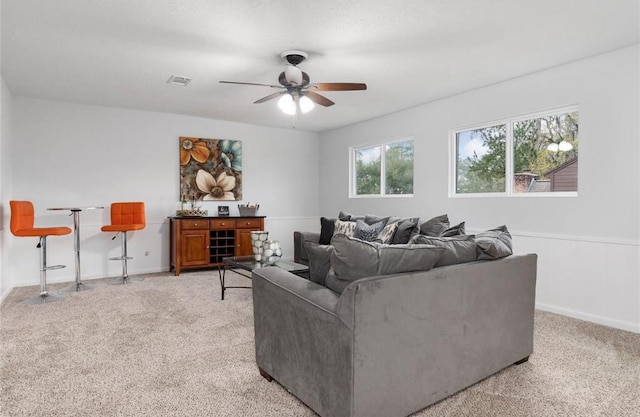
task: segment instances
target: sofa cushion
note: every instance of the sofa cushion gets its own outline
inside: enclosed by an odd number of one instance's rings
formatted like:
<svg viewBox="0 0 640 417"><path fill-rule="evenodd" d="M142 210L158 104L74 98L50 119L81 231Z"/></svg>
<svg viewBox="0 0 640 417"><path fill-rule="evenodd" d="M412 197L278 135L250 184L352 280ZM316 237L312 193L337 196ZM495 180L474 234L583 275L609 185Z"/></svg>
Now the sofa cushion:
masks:
<svg viewBox="0 0 640 417"><path fill-rule="evenodd" d="M344 221L351 221L355 222L359 219L364 220L364 216L357 216L347 212L341 211L340 210L338 217L339 220Z"/></svg>
<svg viewBox="0 0 640 417"><path fill-rule="evenodd" d="M362 220L356 220L356 226L354 232L353 237L366 241L372 242L376 239L385 226L384 222L381 221L370 225Z"/></svg>
<svg viewBox="0 0 640 417"><path fill-rule="evenodd" d="M442 232L440 236L443 237L448 237L461 235L465 235L465 223L464 221L456 225L450 227L443 232Z"/></svg>
<svg viewBox="0 0 640 417"><path fill-rule="evenodd" d="M476 243L474 235L463 235L451 237L433 237L422 235L417 235L412 238L411 243L427 244L445 248L445 252L435 265L437 267L475 261L477 257L476 250Z"/></svg>
<svg viewBox="0 0 640 417"><path fill-rule="evenodd" d="M351 282L351 281L339 279L336 275L334 269L330 268L326 276L325 285L327 288L341 295L344 290Z"/></svg>
<svg viewBox="0 0 640 417"><path fill-rule="evenodd" d="M351 281L370 276L383 275L414 271L428 270L433 267L446 249L429 245L418 244L412 245L384 245L349 237L343 234L335 234L332 240L334 249L331 255L331 267L338 279Z"/></svg>
<svg viewBox="0 0 640 417"><path fill-rule="evenodd" d="M319 243L323 245L327 245L330 244L331 239L334 233L335 228L335 224L336 218L331 218L321 217L320 219L321 225L321 229Z"/></svg>
<svg viewBox="0 0 640 417"><path fill-rule="evenodd" d="M413 218L391 218L390 221L392 223L397 223L398 227L391 242L393 244L404 244L408 243L410 239L417 227L419 222L419 217Z"/></svg>
<svg viewBox="0 0 640 417"><path fill-rule="evenodd" d="M333 251L333 246L329 245L323 245L309 241L305 241L303 244L308 255L310 274L310 280L321 285L325 285L325 280L328 272L331 266L331 254Z"/></svg>
<svg viewBox="0 0 640 417"><path fill-rule="evenodd" d="M424 222L420 223L419 228L419 233L423 235L432 236L440 236L444 231L448 229L450 225L448 216L445 214L430 219Z"/></svg>
<svg viewBox="0 0 640 417"><path fill-rule="evenodd" d="M356 223L355 221L348 221L336 220L335 222L334 235L339 234L344 234L348 236L353 236L355 231Z"/></svg>
<svg viewBox="0 0 640 417"><path fill-rule="evenodd" d="M375 240L375 242L385 244L391 244L398 226L398 223L391 223L386 225L382 231L379 234Z"/></svg>
<svg viewBox="0 0 640 417"><path fill-rule="evenodd" d="M385 226L389 222L390 216L379 216L371 214L366 214L364 218L364 220L367 224L371 225L379 222L383 222Z"/></svg>
<svg viewBox="0 0 640 417"><path fill-rule="evenodd" d="M512 238L505 225L476 234L477 255L477 259L496 259L508 256L512 254Z"/></svg>

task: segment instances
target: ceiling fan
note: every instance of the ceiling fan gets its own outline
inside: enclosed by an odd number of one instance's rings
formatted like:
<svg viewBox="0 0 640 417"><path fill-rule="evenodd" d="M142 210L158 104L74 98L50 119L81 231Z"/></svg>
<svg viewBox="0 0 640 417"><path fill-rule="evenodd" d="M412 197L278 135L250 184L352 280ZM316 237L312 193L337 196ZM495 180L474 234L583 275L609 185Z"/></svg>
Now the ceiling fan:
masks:
<svg viewBox="0 0 640 417"><path fill-rule="evenodd" d="M281 56L287 63L283 72L279 75L278 80L280 85L274 85L257 83L226 81L219 81L222 83L261 86L279 89L280 91L270 94L254 102L254 104L262 103L280 97L278 105L282 111L288 114L295 115L298 108L304 113L308 112L314 107L314 103L326 107L336 104L332 101L315 91L337 91L366 90L367 86L363 83L310 83L309 75L301 70L298 65L308 58L308 54L302 51L290 50L282 53Z"/></svg>

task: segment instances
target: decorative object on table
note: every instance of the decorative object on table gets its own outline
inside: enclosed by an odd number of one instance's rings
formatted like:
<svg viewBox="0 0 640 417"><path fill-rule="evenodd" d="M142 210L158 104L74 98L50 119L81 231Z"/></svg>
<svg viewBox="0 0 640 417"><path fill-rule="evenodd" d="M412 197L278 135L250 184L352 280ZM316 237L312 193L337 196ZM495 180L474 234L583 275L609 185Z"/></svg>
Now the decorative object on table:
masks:
<svg viewBox="0 0 640 417"><path fill-rule="evenodd" d="M282 251L279 242L276 240L267 240L263 242L262 263L269 265L272 265L276 263L280 260L282 256Z"/></svg>
<svg viewBox="0 0 640 417"><path fill-rule="evenodd" d="M200 217L207 216L208 214L208 210L200 209L186 209L184 210L176 210L176 216L181 217Z"/></svg>
<svg viewBox="0 0 640 417"><path fill-rule="evenodd" d="M255 203L248 203L245 205L239 204L238 207L240 216L247 217L256 216L257 211L259 208L259 204Z"/></svg>
<svg viewBox="0 0 640 417"><path fill-rule="evenodd" d="M218 216L221 217L228 217L230 213L229 210L229 206L218 206Z"/></svg>
<svg viewBox="0 0 640 417"><path fill-rule="evenodd" d="M242 146L241 141L234 140L208 139L189 137L180 137L180 195L185 196L191 200L242 200Z"/></svg>
<svg viewBox="0 0 640 417"><path fill-rule="evenodd" d="M264 242L268 239L268 231L251 231L250 233L252 245L252 252L256 261L260 262L262 260L263 246Z"/></svg>

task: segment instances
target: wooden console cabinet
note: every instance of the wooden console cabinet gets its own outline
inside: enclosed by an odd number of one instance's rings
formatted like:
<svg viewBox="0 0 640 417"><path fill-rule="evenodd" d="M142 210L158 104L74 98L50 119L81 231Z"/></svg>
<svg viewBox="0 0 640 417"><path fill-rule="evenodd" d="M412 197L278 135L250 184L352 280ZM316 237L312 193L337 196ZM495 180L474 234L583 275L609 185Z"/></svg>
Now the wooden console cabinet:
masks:
<svg viewBox="0 0 640 417"><path fill-rule="evenodd" d="M222 257L252 255L250 231L264 230L264 216L254 217L170 217L170 270L174 270L177 277L183 269L216 267L222 264Z"/></svg>

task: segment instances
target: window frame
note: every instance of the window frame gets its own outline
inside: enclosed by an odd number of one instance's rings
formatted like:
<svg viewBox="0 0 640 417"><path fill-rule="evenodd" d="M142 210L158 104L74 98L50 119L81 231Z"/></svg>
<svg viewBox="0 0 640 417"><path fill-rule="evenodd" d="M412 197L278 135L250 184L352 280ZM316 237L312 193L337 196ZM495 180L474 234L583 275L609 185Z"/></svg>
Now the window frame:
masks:
<svg viewBox="0 0 640 417"><path fill-rule="evenodd" d="M413 143L414 151L413 164L412 187L415 193L415 142L413 135L402 137L356 145L349 147L349 198L402 198L413 197L414 193L408 194L386 194L386 146L391 144L409 141ZM364 148L371 148L374 147L380 147L380 194L356 194L356 175L355 170L356 164L355 160L356 156L356 150Z"/></svg>
<svg viewBox="0 0 640 417"><path fill-rule="evenodd" d="M449 198L466 198L503 197L526 198L555 197L578 197L578 191L547 192L532 192L518 193L514 192L514 148L513 125L518 122L553 115L575 112L579 112L578 104L525 114L466 126L449 130ZM457 160L458 159L457 138L458 133L490 127L499 125L505 125L506 136L505 141L505 192L471 193L457 193ZM579 175L578 173L578 187L580 187ZM580 143L580 136L578 136L578 143Z"/></svg>

